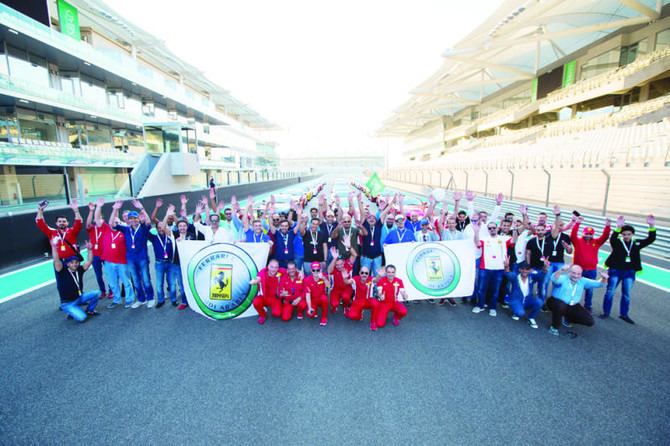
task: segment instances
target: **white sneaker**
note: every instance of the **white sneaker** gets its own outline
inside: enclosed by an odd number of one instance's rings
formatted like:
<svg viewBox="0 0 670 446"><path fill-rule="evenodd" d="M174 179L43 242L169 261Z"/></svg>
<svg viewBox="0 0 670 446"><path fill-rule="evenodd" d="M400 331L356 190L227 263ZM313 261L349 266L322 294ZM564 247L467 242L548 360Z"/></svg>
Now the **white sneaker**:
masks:
<svg viewBox="0 0 670 446"><path fill-rule="evenodd" d="M148 302L147 308L153 308L155 306L156 302L156 301L157 300L153 299L149 301Z"/></svg>
<svg viewBox="0 0 670 446"><path fill-rule="evenodd" d="M538 327L537 323L536 323L535 319L531 318L530 317L528 321L531 327L532 328L537 329Z"/></svg>
<svg viewBox="0 0 670 446"><path fill-rule="evenodd" d="M513 320L517 321L519 320L519 316L513 314L511 317Z"/></svg>
<svg viewBox="0 0 670 446"><path fill-rule="evenodd" d="M497 314L496 310L492 309L489 311L489 315L492 317L496 317L497 315Z"/></svg>
<svg viewBox="0 0 670 446"><path fill-rule="evenodd" d="M484 311L484 309L478 306L475 306L472 310L473 313L477 313L476 314Z"/></svg>
<svg viewBox="0 0 670 446"><path fill-rule="evenodd" d="M143 303L139 301L135 301L132 305L131 308L135 309L140 307Z"/></svg>

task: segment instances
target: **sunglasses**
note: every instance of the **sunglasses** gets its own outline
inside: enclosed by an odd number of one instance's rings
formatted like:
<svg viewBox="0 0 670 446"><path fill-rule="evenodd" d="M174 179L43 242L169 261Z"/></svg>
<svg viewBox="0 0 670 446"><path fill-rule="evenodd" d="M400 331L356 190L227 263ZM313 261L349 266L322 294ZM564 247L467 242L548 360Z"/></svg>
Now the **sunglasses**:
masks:
<svg viewBox="0 0 670 446"><path fill-rule="evenodd" d="M219 222L219 219L210 219L210 222L215 223Z"/></svg>
<svg viewBox="0 0 670 446"><path fill-rule="evenodd" d="M361 271L360 274L361 275L367 275L370 273Z"/></svg>
<svg viewBox="0 0 670 446"><path fill-rule="evenodd" d="M498 228L496 227L488 227L488 230L495 230Z"/></svg>
<svg viewBox="0 0 670 446"><path fill-rule="evenodd" d="M320 272L320 269L313 269L310 271L315 272Z"/></svg>

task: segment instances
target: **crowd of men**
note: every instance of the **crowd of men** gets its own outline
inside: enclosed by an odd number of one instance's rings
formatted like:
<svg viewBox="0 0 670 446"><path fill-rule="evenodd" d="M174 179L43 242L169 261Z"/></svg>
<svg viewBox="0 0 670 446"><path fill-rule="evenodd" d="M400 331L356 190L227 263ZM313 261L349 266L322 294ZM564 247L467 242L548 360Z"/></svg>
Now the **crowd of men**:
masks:
<svg viewBox="0 0 670 446"><path fill-rule="evenodd" d="M179 213L173 204L166 205L162 220L157 219L164 202L159 197L150 216L139 201L132 200L132 209L122 210L123 201L115 202L107 221L102 214L103 198L90 204L85 226L74 199L71 205L75 218L72 228L65 216L57 216L55 229L46 224L42 214L48 203L40 203L35 223L50 239L61 309L78 322L98 313L95 308L101 298L112 299L107 308L163 307L168 296L172 305L181 310L188 306L180 266L179 245L190 240L236 243L269 243L268 265L250 282L260 289L252 303L263 325L269 314L288 322L296 311L297 319L320 317L320 325L327 325L329 313L337 313L341 307L345 317L362 321L364 309L370 310L371 331L384 326L390 313L396 326L408 311L404 303L410 299L393 265L386 263L384 247L398 243L427 243L436 241L471 240L476 259L476 277L473 295L462 297L462 304L472 304L472 312L497 316L498 306L511 309L512 320L526 319L531 328L539 328L536 318L540 311L551 311L550 333L558 336L560 325L593 325L593 288L607 287L600 318L609 318L616 289L621 283L620 319L633 325L629 310L632 286L641 267L640 251L655 240L654 216L647 216L649 231L646 239L635 239L635 229L620 216L613 231L607 218L603 233L597 238L593 227L583 227L584 218L576 211L566 217L556 205L552 222L544 212L532 223L525 205L519 207L519 216L509 212L500 217L502 194L497 195L494 212L474 211L474 194L466 191L467 211L460 206L464 194L455 191L451 213L447 203L439 203L431 195L427 209L405 209L403 194L376 198L379 209L372 212L360 193L349 192L347 209L337 196L331 202L319 193L317 205L307 211L305 199L291 204L288 213L277 213L273 197L257 209L251 195L243 207L233 196L230 205L218 200L215 187L197 203L189 219L187 197L181 196ZM92 264L99 290L84 293L83 274ZM609 240L611 251L598 280L598 251ZM86 262L76 244L79 231L84 227L88 233ZM155 286L151 281L149 243L154 254ZM438 304L456 306L452 298L440 300ZM566 254L572 255L572 263L566 262Z"/></svg>

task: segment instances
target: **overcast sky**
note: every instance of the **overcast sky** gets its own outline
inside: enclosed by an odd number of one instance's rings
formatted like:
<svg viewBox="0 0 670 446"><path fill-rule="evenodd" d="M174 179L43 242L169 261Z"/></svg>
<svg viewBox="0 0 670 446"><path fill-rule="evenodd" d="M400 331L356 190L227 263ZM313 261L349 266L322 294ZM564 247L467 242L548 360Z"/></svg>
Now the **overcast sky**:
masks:
<svg viewBox="0 0 670 446"><path fill-rule="evenodd" d="M430 76L442 63L441 53L466 36L501 4L502 0L442 1L434 0L392 1L367 0L330 2L310 1L227 1L191 0L105 0L120 14L163 40L176 55L203 70L208 78L226 88L238 99L248 104L262 115L285 129L282 135L276 135L282 156L327 153L355 154L376 151L381 155L386 147L396 148L400 142L371 136L395 109L409 98L408 92Z"/></svg>

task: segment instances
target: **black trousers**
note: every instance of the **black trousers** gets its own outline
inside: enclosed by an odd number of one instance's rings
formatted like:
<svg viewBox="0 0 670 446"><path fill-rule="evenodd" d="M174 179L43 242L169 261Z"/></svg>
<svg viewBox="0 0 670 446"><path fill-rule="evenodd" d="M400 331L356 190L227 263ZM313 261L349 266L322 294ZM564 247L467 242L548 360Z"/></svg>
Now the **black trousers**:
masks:
<svg viewBox="0 0 670 446"><path fill-rule="evenodd" d="M547 301L547 307L552 311L552 327L558 329L562 322L562 318L564 317L568 323L590 326L594 325L594 320L592 315L580 304L573 305L571 306L561 300L551 297Z"/></svg>

